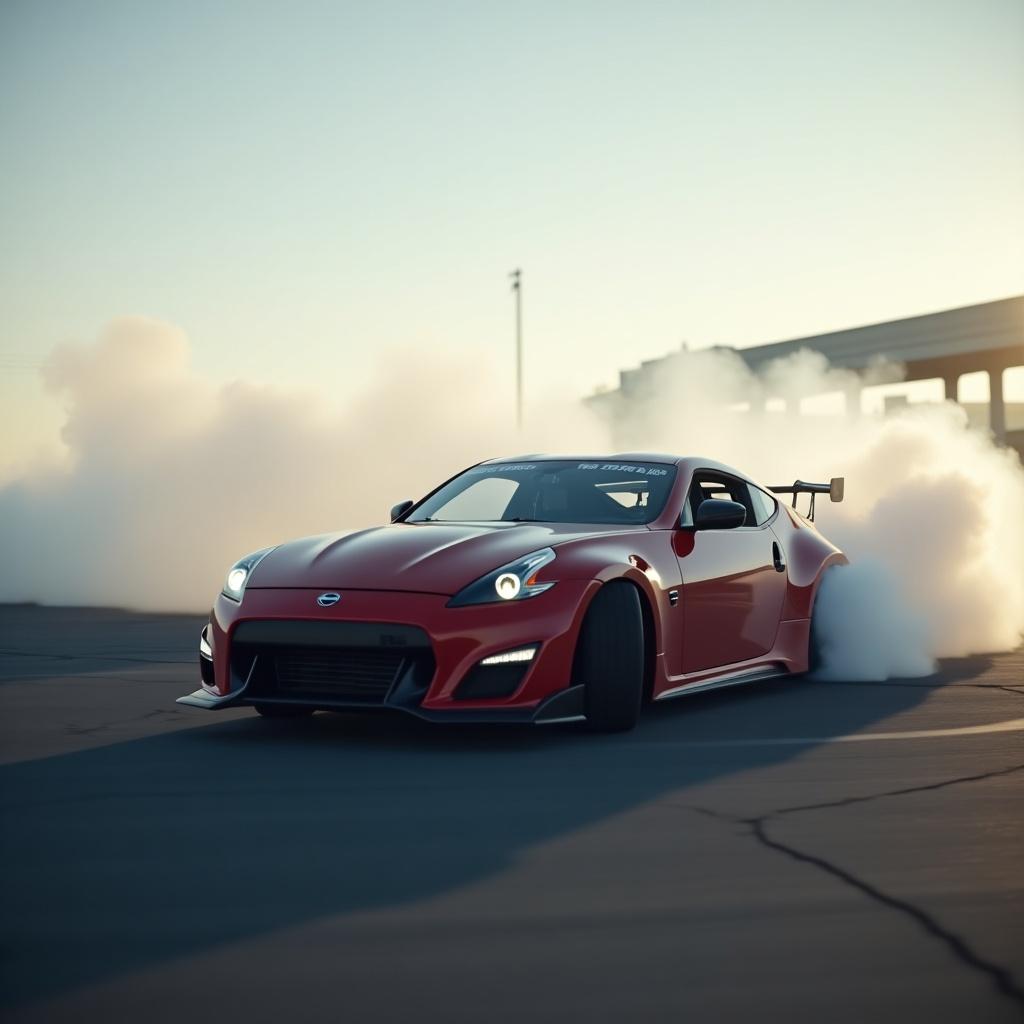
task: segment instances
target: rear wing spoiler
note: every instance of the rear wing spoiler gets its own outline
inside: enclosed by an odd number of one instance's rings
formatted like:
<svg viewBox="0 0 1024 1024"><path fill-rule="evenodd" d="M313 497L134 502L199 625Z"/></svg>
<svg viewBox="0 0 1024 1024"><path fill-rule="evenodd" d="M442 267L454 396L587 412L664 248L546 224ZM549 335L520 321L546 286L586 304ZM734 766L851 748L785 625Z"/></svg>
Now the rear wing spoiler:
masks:
<svg viewBox="0 0 1024 1024"><path fill-rule="evenodd" d="M802 493L811 494L808 515L809 520L814 521L815 505L815 498L817 494L828 494L832 502L842 502L844 497L845 477L832 477L829 483L812 483L796 480L792 485L778 486L772 486L768 489L777 494L793 494L792 505L795 509L798 495Z"/></svg>

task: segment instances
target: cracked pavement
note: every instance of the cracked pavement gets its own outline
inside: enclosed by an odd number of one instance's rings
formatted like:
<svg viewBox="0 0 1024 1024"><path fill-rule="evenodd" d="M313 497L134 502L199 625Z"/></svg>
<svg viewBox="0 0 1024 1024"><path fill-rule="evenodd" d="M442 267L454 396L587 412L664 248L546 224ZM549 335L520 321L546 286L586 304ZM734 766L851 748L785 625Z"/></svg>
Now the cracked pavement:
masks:
<svg viewBox="0 0 1024 1024"><path fill-rule="evenodd" d="M265 723L246 710L207 714L176 707L174 697L193 688L200 617L0 606L0 771L5 865L0 1000L10 1021L205 1020L232 1014L262 1020L627 1021L869 1020L1008 1021L1024 1017L1024 730L944 734L1024 718L1024 652L946 661L933 678L876 684L793 681L699 695L652 709L634 734L597 738L573 729L437 727L402 718L319 715L307 722Z"/></svg>

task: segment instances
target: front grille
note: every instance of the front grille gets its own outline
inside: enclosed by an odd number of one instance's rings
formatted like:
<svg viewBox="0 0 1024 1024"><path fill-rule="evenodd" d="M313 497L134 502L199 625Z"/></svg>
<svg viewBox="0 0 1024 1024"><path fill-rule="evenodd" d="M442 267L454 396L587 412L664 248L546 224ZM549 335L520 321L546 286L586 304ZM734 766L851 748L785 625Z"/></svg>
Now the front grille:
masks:
<svg viewBox="0 0 1024 1024"><path fill-rule="evenodd" d="M344 620L245 620L231 634L230 661L234 687L246 686L247 700L311 705L323 708L384 705L417 706L429 688L436 667L429 638L422 628L404 624L355 622Z"/></svg>
<svg viewBox="0 0 1024 1024"><path fill-rule="evenodd" d="M339 699L375 702L383 701L400 673L405 659L400 651L359 648L299 648L275 652L273 658L278 690L283 693L321 694Z"/></svg>

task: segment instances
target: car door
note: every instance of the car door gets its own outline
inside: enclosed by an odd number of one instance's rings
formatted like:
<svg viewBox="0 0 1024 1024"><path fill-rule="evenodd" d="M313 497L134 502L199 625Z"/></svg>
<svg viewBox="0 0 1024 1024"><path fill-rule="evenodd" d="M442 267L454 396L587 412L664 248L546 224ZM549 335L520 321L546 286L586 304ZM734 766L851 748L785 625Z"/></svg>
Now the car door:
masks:
<svg viewBox="0 0 1024 1024"><path fill-rule="evenodd" d="M769 524L777 509L774 500L757 490L756 500L746 482L719 472L695 472L674 544L682 576L683 632L682 666L685 674L755 659L773 649L786 592L787 576L778 544ZM731 529L695 530L691 524L699 501L724 499L742 503L748 512L745 525Z"/></svg>

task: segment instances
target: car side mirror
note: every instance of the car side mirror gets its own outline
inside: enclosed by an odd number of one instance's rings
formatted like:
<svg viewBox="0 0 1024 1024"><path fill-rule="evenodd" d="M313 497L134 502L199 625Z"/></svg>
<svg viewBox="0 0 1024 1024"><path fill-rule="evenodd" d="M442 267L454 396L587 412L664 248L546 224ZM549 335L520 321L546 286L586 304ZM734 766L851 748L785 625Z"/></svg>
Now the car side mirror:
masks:
<svg viewBox="0 0 1024 1024"><path fill-rule="evenodd" d="M393 506L390 511L390 521L394 522L412 507L416 503L412 500L405 500Z"/></svg>
<svg viewBox="0 0 1024 1024"><path fill-rule="evenodd" d="M746 509L741 503L720 499L708 499L701 502L694 517L694 530L716 530L731 529L743 526L746 520Z"/></svg>

